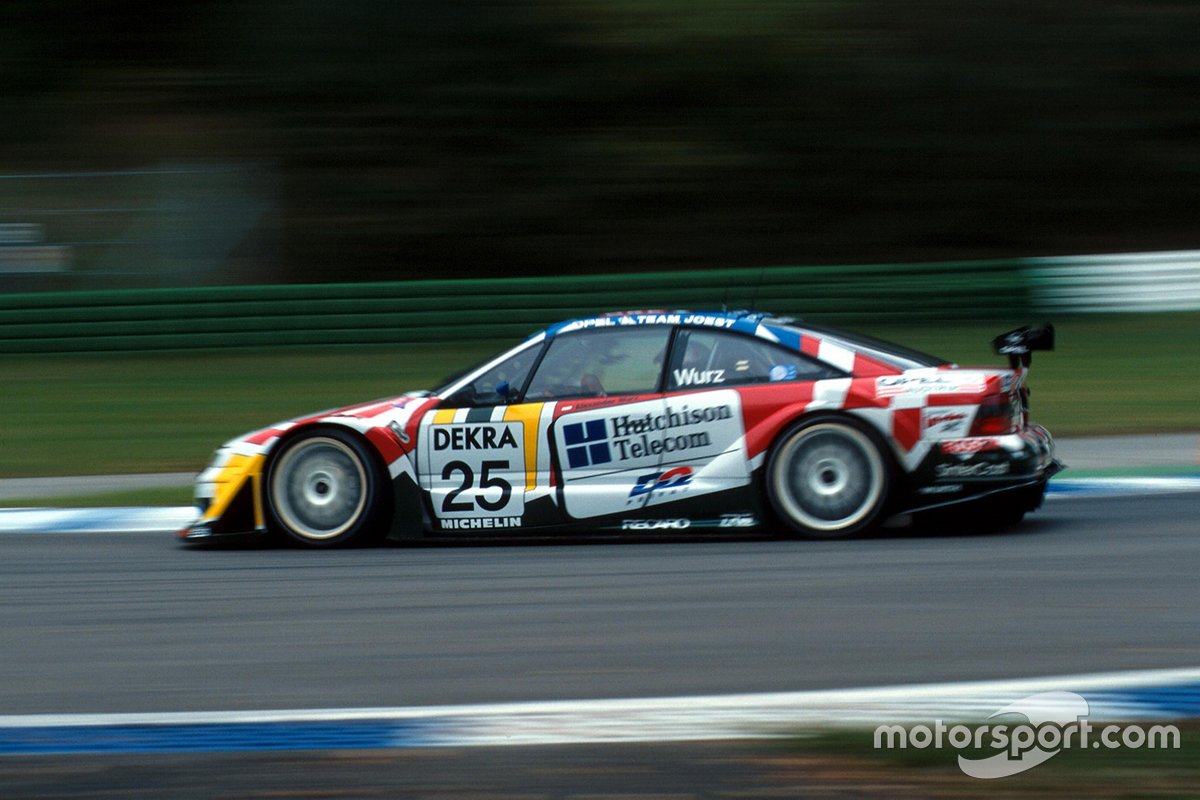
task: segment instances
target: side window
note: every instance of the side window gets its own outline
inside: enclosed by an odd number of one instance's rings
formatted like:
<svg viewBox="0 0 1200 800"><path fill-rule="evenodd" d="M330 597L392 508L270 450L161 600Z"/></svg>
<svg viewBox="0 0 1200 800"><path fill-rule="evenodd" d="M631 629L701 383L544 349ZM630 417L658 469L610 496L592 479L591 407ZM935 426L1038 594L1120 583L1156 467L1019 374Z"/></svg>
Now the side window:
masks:
<svg viewBox="0 0 1200 800"><path fill-rule="evenodd" d="M656 393L671 328L665 327L612 328L564 334L553 339L546 354L533 377L526 395L527 400L597 397L619 394Z"/></svg>
<svg viewBox="0 0 1200 800"><path fill-rule="evenodd" d="M447 406L458 407L484 406L506 404L513 401L518 396L541 349L533 345L508 358L485 372L470 383L456 391L447 401Z"/></svg>
<svg viewBox="0 0 1200 800"><path fill-rule="evenodd" d="M667 378L667 391L785 381L809 381L843 376L839 371L800 353L751 337L734 333L702 330L683 330L677 340Z"/></svg>

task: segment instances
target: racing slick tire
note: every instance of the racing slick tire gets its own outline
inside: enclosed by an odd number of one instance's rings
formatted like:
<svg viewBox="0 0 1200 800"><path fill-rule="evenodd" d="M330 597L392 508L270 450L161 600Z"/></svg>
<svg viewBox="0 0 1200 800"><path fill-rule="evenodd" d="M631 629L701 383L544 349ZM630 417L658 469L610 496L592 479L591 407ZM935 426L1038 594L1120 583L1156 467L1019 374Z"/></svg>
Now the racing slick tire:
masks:
<svg viewBox="0 0 1200 800"><path fill-rule="evenodd" d="M313 547L329 547L363 544L383 537L387 494L386 475L375 456L359 438L348 432L328 427L304 432L285 442L271 461L266 478L267 504L275 529L296 542Z"/></svg>
<svg viewBox="0 0 1200 800"><path fill-rule="evenodd" d="M797 534L808 538L831 539L851 536L867 529L878 519L888 500L891 477L889 461L874 438L847 418L825 416L800 421L783 433L774 446L766 469L766 485L769 502L779 518Z"/></svg>

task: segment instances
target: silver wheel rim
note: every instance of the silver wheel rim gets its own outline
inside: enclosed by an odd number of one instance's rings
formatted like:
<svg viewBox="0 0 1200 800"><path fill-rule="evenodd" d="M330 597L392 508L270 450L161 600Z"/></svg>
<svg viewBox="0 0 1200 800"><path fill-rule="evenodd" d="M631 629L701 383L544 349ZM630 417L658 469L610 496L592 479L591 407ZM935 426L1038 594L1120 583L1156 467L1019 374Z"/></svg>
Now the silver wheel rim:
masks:
<svg viewBox="0 0 1200 800"><path fill-rule="evenodd" d="M871 440L857 429L835 423L822 423L802 430L784 443L777 458L777 466L772 475L774 494L785 512L796 522L814 531L833 532L852 528L869 516L876 507L884 488L884 466L882 458Z"/></svg>
<svg viewBox="0 0 1200 800"><path fill-rule="evenodd" d="M337 537L353 526L360 519L366 504L367 475L360 458L348 445L331 437L313 437L305 440L284 452L272 473L271 494L275 510L283 524L294 533L306 539L325 540Z"/></svg>

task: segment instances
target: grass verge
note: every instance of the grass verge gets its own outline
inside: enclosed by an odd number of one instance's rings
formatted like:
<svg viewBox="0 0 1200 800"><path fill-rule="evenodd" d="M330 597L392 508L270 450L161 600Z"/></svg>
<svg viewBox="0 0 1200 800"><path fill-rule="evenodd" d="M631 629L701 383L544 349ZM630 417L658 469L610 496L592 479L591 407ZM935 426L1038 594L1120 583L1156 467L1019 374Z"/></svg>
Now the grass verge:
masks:
<svg viewBox="0 0 1200 800"><path fill-rule="evenodd" d="M162 506L166 507L189 506L193 505L193 487L188 486L139 489L100 493L0 500L0 508L93 508Z"/></svg>
<svg viewBox="0 0 1200 800"><path fill-rule="evenodd" d="M506 347L507 341L436 345L245 352L211 352L101 356L9 356L0 358L4 390L0 395L0 477L200 470L215 447L234 436L289 417L435 385L441 377ZM1057 321L1058 351L1036 355L1031 381L1035 416L1058 436L1200 430L1200 313L1067 318ZM866 332L936 353L964 364L996 365L1004 362L990 351L989 340L1004 328L1002 323L960 323L942 326L888 325L856 326Z"/></svg>

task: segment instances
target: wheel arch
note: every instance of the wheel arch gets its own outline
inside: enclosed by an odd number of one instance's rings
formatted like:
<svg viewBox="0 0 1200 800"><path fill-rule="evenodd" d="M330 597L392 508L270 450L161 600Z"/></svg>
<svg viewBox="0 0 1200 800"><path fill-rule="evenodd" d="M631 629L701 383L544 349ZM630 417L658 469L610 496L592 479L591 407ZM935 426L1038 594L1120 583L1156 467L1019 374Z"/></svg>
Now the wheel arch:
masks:
<svg viewBox="0 0 1200 800"><path fill-rule="evenodd" d="M766 456L763 461L764 473L771 456L783 439L798 427L816 423L823 419L845 423L855 427L868 436L883 454L885 463L893 480L907 481L907 474L904 470L898 457L895 444L874 424L868 419L845 410L822 409L802 413L794 416L782 424L771 439L765 451Z"/></svg>
<svg viewBox="0 0 1200 800"><path fill-rule="evenodd" d="M276 457L281 448L299 435L310 433L321 430L333 430L343 432L352 435L368 446L382 468L386 469L386 465L383 461L382 456L366 434L358 428L333 419L321 419L295 425L282 433L271 445L266 454L268 463Z"/></svg>
<svg viewBox="0 0 1200 800"><path fill-rule="evenodd" d="M305 435L319 434L323 431L338 433L348 436L358 443L371 461L369 467L380 481L379 500L383 505L381 515L387 523L389 539L394 532L398 500L395 481L391 477L388 466L378 448L364 432L356 427L333 420L322 419L296 425L281 434L264 453L264 459L259 483L261 495L260 500L267 528L275 535L285 535L281 529L271 500L270 481L273 467L280 456L291 442ZM371 537L382 540L385 536Z"/></svg>
<svg viewBox="0 0 1200 800"><path fill-rule="evenodd" d="M855 429L867 437L879 452L887 475L887 493L880 511L875 518L876 522L885 519L901 505L909 490L909 479L900 462L894 445L883 432L869 420L844 410L830 409L821 409L795 415L779 427L766 450L758 483L761 502L764 509L778 525L788 526L776 509L770 494L771 468L774 457L782 443L798 430L825 422L839 423Z"/></svg>

